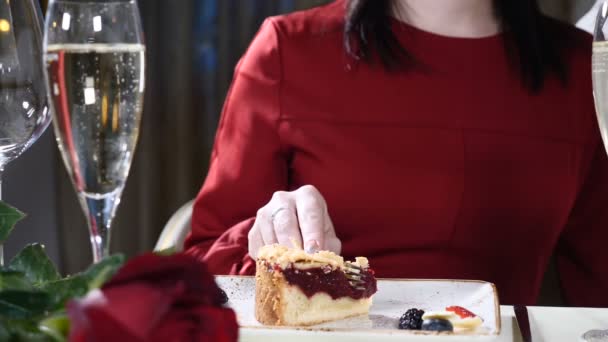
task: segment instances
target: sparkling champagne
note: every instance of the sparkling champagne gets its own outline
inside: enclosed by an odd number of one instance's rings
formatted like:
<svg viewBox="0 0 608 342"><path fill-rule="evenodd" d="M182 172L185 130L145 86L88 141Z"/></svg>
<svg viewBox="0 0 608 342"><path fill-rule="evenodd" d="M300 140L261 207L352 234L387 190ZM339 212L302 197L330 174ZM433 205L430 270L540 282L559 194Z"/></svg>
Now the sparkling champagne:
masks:
<svg viewBox="0 0 608 342"><path fill-rule="evenodd" d="M96 44L69 45L51 45L47 47L46 64L48 75L49 89L53 104L56 135L64 161L77 191L89 199L99 199L110 196L118 198L115 193L122 191L127 177L138 137L142 110L144 89L145 47L139 44L120 44L116 45Z"/></svg>

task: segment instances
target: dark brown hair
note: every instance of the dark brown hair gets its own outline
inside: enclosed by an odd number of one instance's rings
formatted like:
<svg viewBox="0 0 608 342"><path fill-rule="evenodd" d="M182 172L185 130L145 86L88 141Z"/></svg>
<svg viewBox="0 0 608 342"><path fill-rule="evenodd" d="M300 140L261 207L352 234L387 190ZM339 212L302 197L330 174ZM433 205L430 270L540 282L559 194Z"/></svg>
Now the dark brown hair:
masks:
<svg viewBox="0 0 608 342"><path fill-rule="evenodd" d="M547 28L548 18L543 17L536 0L493 0L495 14L506 37L505 42L506 52L521 75L522 81L529 89L535 92L541 90L548 75L553 74L563 81L567 81L567 71L563 60L559 41L548 32ZM372 63L375 55L386 69L392 71L410 68L416 64L415 58L398 41L392 30L389 18L392 10L391 0L348 0L348 6L345 23L344 45L347 52L352 56L365 62Z"/></svg>

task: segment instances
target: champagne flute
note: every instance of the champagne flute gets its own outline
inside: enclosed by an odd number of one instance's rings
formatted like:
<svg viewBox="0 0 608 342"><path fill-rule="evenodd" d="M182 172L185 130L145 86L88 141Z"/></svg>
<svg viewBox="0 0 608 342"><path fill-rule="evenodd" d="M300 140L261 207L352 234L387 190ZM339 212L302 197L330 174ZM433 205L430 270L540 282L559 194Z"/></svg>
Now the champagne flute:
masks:
<svg viewBox="0 0 608 342"><path fill-rule="evenodd" d="M49 125L51 120L46 91L44 73L44 67L42 63L42 16L38 1L28 0L8 1L0 1L0 199L3 172L7 164L18 157L38 139ZM0 244L0 266L4 263L2 242Z"/></svg>
<svg viewBox="0 0 608 342"><path fill-rule="evenodd" d="M608 34L608 27L606 23L608 19L608 1L603 1L598 11L594 32L594 37L592 59L592 66L593 88L595 102L596 112L603 141L608 152L608 42L606 38Z"/></svg>
<svg viewBox="0 0 608 342"><path fill-rule="evenodd" d="M82 207L87 217L94 262L98 262L108 255L111 223L119 203L129 171L138 137L142 111L145 80L145 49L139 11L136 1L131 0L51 0L48 7L45 29L44 49L49 97L53 110L54 128L59 148Z"/></svg>

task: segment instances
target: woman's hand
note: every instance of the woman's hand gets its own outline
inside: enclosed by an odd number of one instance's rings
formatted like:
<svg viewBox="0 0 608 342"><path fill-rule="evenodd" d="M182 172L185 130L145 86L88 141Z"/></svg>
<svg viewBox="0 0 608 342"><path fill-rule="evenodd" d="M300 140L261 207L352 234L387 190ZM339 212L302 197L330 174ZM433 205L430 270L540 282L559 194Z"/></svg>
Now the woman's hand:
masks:
<svg viewBox="0 0 608 342"><path fill-rule="evenodd" d="M341 248L341 242L337 237L331 220L329 216L326 202L318 190L314 186L306 185L293 192L276 192L268 204L258 210L256 220L248 235L249 243L249 255L256 259L259 249L263 246L276 243L289 247L294 247L294 243L304 247L306 251L310 253L320 250L328 250L340 254Z"/></svg>

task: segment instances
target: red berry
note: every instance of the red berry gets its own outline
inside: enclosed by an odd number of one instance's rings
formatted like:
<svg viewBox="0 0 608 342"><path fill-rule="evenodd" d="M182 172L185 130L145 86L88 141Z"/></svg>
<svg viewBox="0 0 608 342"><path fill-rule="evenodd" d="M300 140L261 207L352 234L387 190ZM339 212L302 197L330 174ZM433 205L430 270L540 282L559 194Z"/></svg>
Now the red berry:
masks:
<svg viewBox="0 0 608 342"><path fill-rule="evenodd" d="M450 312L454 312L457 315L462 319L467 318L473 318L477 316L477 315L466 309L462 307L458 306L451 306L446 308L446 311Z"/></svg>

